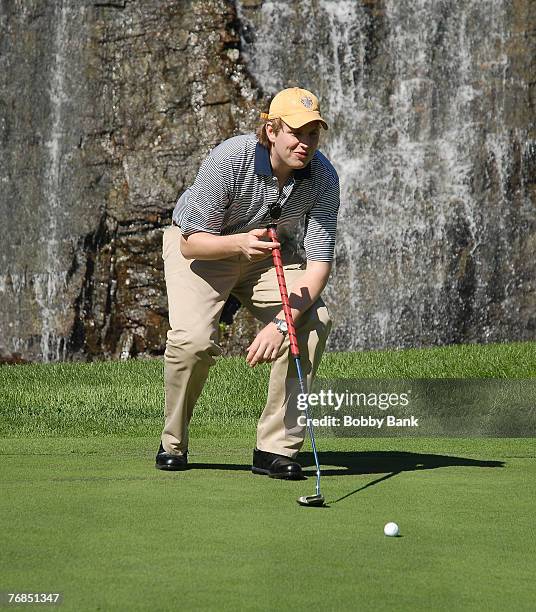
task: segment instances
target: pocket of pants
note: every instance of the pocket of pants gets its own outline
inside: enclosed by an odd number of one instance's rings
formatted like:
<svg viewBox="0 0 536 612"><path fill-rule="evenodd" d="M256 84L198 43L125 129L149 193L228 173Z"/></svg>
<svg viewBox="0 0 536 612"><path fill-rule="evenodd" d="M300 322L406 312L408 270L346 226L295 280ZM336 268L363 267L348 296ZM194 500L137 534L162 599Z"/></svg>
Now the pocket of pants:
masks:
<svg viewBox="0 0 536 612"><path fill-rule="evenodd" d="M174 225L167 227L164 231L163 235L162 254L162 258L164 261L169 257L170 249L175 247L176 242L176 248L180 250L180 229Z"/></svg>

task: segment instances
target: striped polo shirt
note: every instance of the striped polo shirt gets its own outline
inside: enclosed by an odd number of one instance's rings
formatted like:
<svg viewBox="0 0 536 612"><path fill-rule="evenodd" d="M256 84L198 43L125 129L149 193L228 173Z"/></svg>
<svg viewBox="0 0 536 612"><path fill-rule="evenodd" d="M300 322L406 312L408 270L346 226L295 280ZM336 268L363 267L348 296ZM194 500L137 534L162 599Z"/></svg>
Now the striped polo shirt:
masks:
<svg viewBox="0 0 536 612"><path fill-rule="evenodd" d="M273 175L268 150L258 142L254 133L230 138L213 149L202 164L193 185L180 196L173 213L173 220L185 236L201 231L217 235L226 235L247 232L253 229L264 228L270 221L269 206L278 204L283 209L277 222L278 232L281 236L294 234L303 218L304 222L303 246L308 260L330 262L333 258L336 234L337 216L340 200L338 173L323 154L316 151L310 163L302 169L294 171L280 193L277 178Z"/></svg>

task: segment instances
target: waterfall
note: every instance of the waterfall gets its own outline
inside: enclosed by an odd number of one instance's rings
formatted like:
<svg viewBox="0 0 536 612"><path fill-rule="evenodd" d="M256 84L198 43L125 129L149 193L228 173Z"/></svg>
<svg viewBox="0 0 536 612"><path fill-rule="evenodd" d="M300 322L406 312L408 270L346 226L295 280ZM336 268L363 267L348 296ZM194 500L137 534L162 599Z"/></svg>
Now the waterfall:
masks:
<svg viewBox="0 0 536 612"><path fill-rule="evenodd" d="M49 136L45 143L48 159L43 190L43 196L46 212L42 221L42 239L45 244L46 271L34 275L34 288L36 300L41 312L41 356L43 361L65 359L65 339L58 335L58 310L62 311L62 295L66 288L66 272L56 270L60 255L58 248L61 235L58 231L58 222L63 215L62 206L66 205L61 197L62 166L64 162L62 148L64 138L63 127L63 107L66 101L65 80L67 45L66 46L68 5L63 1L57 4L58 15L55 20L55 30L52 69L49 92L51 114Z"/></svg>
<svg viewBox="0 0 536 612"><path fill-rule="evenodd" d="M396 347L470 341L501 341L513 333L526 333L516 318L515 287L524 275L515 267L516 245L511 236L520 232L511 211L514 194L509 183L517 159L526 160L533 154L525 126L512 126L512 107L505 102L510 87L527 87L514 76L506 50L511 26L505 0L462 2L385 0L377 3L321 0L288 2L265 0L254 11L238 1L244 60L264 93L272 95L284 87L299 85L317 93L330 127L320 146L338 170L341 180L341 204L335 274L325 293L336 323L331 345L341 349ZM521 210L530 211L528 188L522 195Z"/></svg>
<svg viewBox="0 0 536 612"><path fill-rule="evenodd" d="M334 320L330 349L349 350L534 339L536 332L535 210L536 134L533 53L536 19L530 0L278 0L107 2L0 2L0 257L0 361L81 359L107 356L160 354L165 344L167 306L162 272L160 233L169 221L178 192L190 184L207 149L229 136L254 129L260 102L285 87L299 85L316 92L331 129L322 135L321 148L340 172L342 195L334 271L324 294Z"/></svg>
<svg viewBox="0 0 536 612"><path fill-rule="evenodd" d="M91 114L87 102L87 76L81 68L86 40L86 6L72 0L64 0L40 7L24 4L19 10L5 4L1 11L3 73L0 77L2 96L0 103L0 175L3 188L0 200L4 220L0 239L4 246L0 276L0 327L4 328L0 340L0 360L4 354L46 361L66 359L68 338L72 330L75 289L69 284L75 274L78 283L81 273L73 265L78 239L88 224L90 209L85 183L87 174L81 166L79 145L85 117Z"/></svg>

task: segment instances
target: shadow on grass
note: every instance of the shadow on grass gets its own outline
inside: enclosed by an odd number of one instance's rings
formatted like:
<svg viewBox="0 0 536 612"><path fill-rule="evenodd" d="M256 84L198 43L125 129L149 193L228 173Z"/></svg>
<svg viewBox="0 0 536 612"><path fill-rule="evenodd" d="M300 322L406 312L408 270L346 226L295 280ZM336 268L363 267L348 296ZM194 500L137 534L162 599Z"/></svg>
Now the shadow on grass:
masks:
<svg viewBox="0 0 536 612"><path fill-rule="evenodd" d="M503 461L495 461L471 459L462 457L449 456L398 451L380 451L358 452L327 451L318 453L320 464L328 467L322 469L322 476L332 476L370 474L383 474L388 473L459 466L470 467L497 468L505 465ZM315 466L312 452L306 452L299 455L299 460L304 468Z"/></svg>
<svg viewBox="0 0 536 612"><path fill-rule="evenodd" d="M384 475L329 503L337 503L367 488L374 486L403 472L438 468L443 467L460 467L499 468L504 467L505 463L501 461L479 460L460 457L395 451L373 451L371 452L325 452L319 453L322 477L329 476L376 474L384 474ZM301 464L305 468L315 466L313 453L309 452L300 455ZM322 465L331 466L337 466L336 469L322 468ZM307 476L312 476L312 472L306 471Z"/></svg>
<svg viewBox="0 0 536 612"><path fill-rule="evenodd" d="M405 471L411 471L444 467L464 466L469 467L484 467L491 468L504 467L504 462L500 461L479 460L460 457L397 451L348 452L338 451L319 452L319 459L322 470L322 476L331 476L398 473ZM207 463L190 463L189 468L194 469L201 469L237 471L247 471L251 470L251 464ZM314 458L311 452L300 453L297 460L305 468L314 467ZM307 476L313 476L314 472L307 469Z"/></svg>
<svg viewBox="0 0 536 612"><path fill-rule="evenodd" d="M251 471L251 464L243 464L221 463L197 463L188 461L188 470L212 470L235 471Z"/></svg>
<svg viewBox="0 0 536 612"><path fill-rule="evenodd" d="M384 474L379 478L373 480L337 499L328 501L326 508L331 504L340 502L363 490L381 483L406 471L412 471L451 467L500 468L505 466L504 461L481 460L452 456L395 451L344 452L339 451L319 452L322 477L332 476L376 474ZM251 465L238 464L194 463L188 466L193 469L206 469L240 471L251 470ZM315 473L314 469L315 465L312 452L299 453L298 460L302 466L307 477L314 477Z"/></svg>

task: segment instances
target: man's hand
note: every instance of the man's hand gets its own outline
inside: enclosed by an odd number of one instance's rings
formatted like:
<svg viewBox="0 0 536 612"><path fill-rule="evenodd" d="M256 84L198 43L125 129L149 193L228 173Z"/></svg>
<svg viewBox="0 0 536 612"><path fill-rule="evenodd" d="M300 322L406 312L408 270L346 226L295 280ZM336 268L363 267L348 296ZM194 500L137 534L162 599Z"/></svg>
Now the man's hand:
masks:
<svg viewBox="0 0 536 612"><path fill-rule="evenodd" d="M247 348L248 352L246 359L247 364L252 368L259 363L275 362L284 339L283 333L279 332L274 323L270 323L258 333L251 345Z"/></svg>
<svg viewBox="0 0 536 612"><path fill-rule="evenodd" d="M280 243L262 239L264 238L268 238L268 233L267 229L255 229L246 233L238 234L236 236L240 250L250 261L257 261L265 258L270 255L274 248L280 248Z"/></svg>

